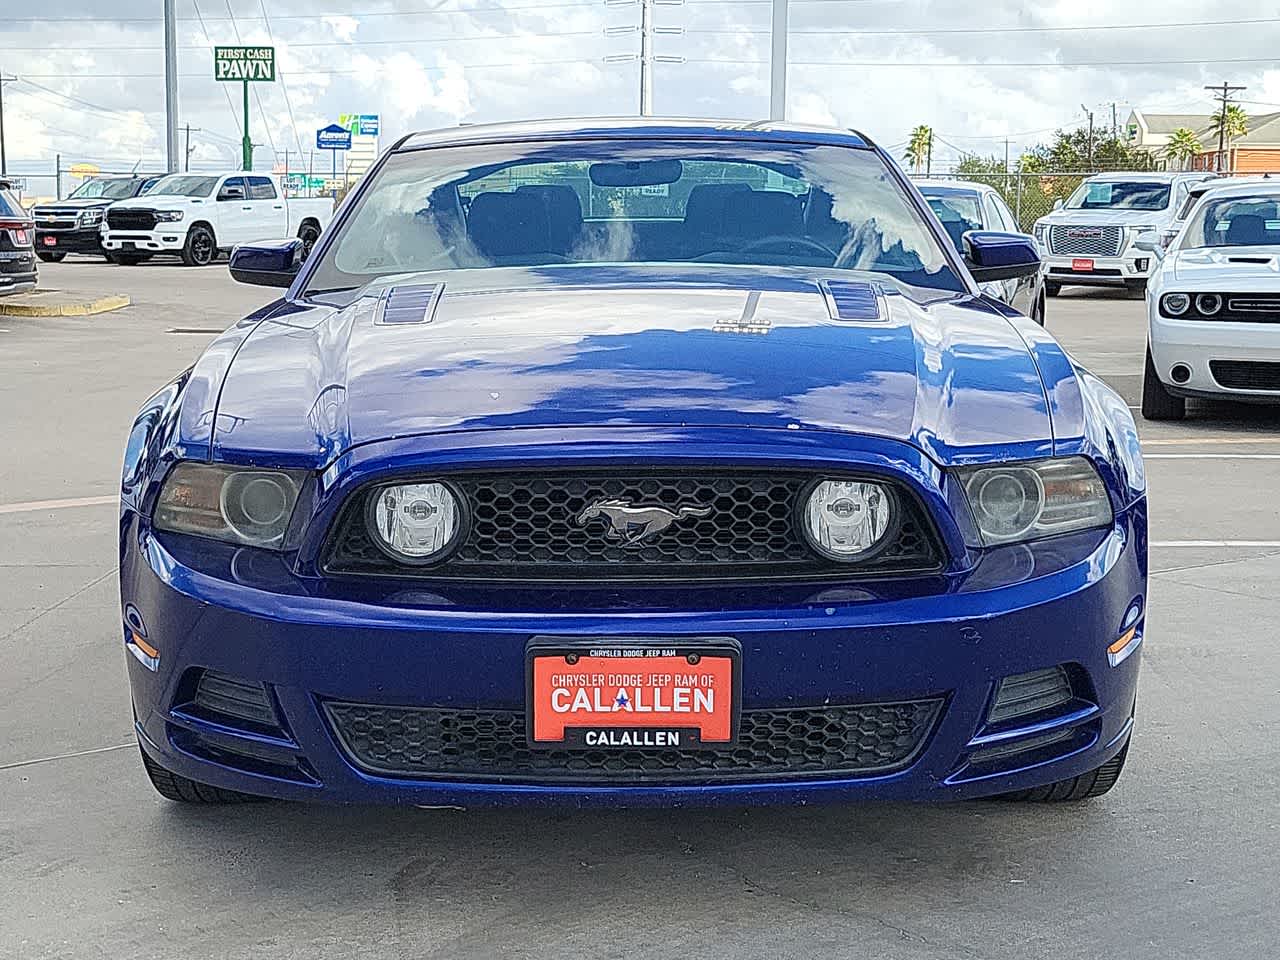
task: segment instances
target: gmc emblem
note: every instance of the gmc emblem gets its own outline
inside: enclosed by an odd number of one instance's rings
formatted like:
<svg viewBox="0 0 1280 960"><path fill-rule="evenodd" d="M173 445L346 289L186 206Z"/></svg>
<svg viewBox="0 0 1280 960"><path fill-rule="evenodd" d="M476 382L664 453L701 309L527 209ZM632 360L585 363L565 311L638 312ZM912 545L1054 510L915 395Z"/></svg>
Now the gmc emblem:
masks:
<svg viewBox="0 0 1280 960"><path fill-rule="evenodd" d="M1066 232L1069 239L1101 239L1103 235L1102 229L1094 227L1068 227Z"/></svg>

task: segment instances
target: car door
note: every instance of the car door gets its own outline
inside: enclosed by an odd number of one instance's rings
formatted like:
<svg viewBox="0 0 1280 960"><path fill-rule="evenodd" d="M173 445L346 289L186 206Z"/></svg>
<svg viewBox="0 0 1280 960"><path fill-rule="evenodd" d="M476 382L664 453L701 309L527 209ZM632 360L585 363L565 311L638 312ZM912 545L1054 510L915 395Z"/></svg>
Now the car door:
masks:
<svg viewBox="0 0 1280 960"><path fill-rule="evenodd" d="M278 193L276 185L272 178L265 176L246 175L251 219L248 230L249 234L244 240L249 241L285 239L288 235L288 220L285 200Z"/></svg>
<svg viewBox="0 0 1280 960"><path fill-rule="evenodd" d="M1033 275L1008 280L1000 281L1003 292L1001 299L1025 314L1030 315L1033 308L1039 281L1037 276ZM989 229L1013 233L1022 233L1014 216L998 193L992 191L985 195L984 209Z"/></svg>
<svg viewBox="0 0 1280 960"><path fill-rule="evenodd" d="M226 178L219 187L216 197L218 220L216 225L217 243L220 248L228 248L251 239L252 227L252 207L249 200L247 185L243 176L232 176Z"/></svg>

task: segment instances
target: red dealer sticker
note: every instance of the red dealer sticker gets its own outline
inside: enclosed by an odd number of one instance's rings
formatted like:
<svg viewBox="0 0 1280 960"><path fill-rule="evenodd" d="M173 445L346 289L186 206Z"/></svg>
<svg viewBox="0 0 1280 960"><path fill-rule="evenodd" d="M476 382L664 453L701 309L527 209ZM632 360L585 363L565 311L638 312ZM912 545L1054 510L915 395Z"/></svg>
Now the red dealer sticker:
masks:
<svg viewBox="0 0 1280 960"><path fill-rule="evenodd" d="M733 742L736 732L738 656L736 646L687 648L657 644L623 645L592 646L552 652L531 648L529 660L529 739L531 746L672 750L722 747Z"/></svg>
<svg viewBox="0 0 1280 960"><path fill-rule="evenodd" d="M1072 260L1072 270L1076 272L1092 272L1094 269L1094 259L1076 258Z"/></svg>

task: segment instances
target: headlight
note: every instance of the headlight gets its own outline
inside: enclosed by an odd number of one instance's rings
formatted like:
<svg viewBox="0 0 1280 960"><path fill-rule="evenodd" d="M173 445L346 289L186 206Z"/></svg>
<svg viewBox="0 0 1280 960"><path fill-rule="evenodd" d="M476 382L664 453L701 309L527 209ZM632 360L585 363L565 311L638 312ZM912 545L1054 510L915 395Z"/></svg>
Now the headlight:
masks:
<svg viewBox="0 0 1280 960"><path fill-rule="evenodd" d="M181 221L184 217L184 211L176 210L158 210L153 214L157 222L170 222Z"/></svg>
<svg viewBox="0 0 1280 960"><path fill-rule="evenodd" d="M153 524L157 529L201 536L260 547L279 548L289 524L302 483L302 474L294 471L264 470L185 462L174 467L166 479L153 515Z"/></svg>
<svg viewBox="0 0 1280 960"><path fill-rule="evenodd" d="M1180 316L1186 313L1192 303L1190 295L1183 293L1171 293L1163 296L1160 302L1162 312L1170 316Z"/></svg>
<svg viewBox="0 0 1280 960"><path fill-rule="evenodd" d="M1090 461L1083 457L1068 457L993 467L971 467L958 470L969 504L985 545L991 545L1036 539L1087 528L1109 525L1114 517L1105 486Z"/></svg>
<svg viewBox="0 0 1280 960"><path fill-rule="evenodd" d="M90 226L99 223L103 217L103 211L99 209L84 210L78 218L81 225Z"/></svg>
<svg viewBox="0 0 1280 960"><path fill-rule="evenodd" d="M1039 244L1044 244L1048 228L1048 224L1036 223L1033 227L1033 232L1034 238Z"/></svg>
<svg viewBox="0 0 1280 960"><path fill-rule="evenodd" d="M811 547L828 558L844 561L858 560L867 557L889 541L888 534L897 523L897 503L890 489L876 482L845 480L823 480L813 488L804 506L802 527Z"/></svg>
<svg viewBox="0 0 1280 960"><path fill-rule="evenodd" d="M376 490L369 501L366 521L374 542L393 559L406 563L421 564L439 560L456 542L462 527L462 511L458 499L448 487L438 481L384 486Z"/></svg>
<svg viewBox="0 0 1280 960"><path fill-rule="evenodd" d="M1219 294L1209 293L1211 294L1198 294L1195 298L1195 303L1197 311L1203 315L1210 316L1217 314L1222 309L1223 299Z"/></svg>

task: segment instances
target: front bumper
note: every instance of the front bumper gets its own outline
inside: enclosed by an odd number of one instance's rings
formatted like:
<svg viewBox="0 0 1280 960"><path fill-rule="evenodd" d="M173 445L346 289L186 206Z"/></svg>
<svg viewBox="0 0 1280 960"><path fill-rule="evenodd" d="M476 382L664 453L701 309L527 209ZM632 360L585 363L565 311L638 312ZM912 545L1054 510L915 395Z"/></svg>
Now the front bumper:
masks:
<svg viewBox="0 0 1280 960"><path fill-rule="evenodd" d="M178 223L170 225L175 229L143 231L106 230L101 235L101 245L104 250L112 252L177 253L181 251L185 243L186 235L185 225Z"/></svg>
<svg viewBox="0 0 1280 960"><path fill-rule="evenodd" d="M1240 323L1220 321L1176 320L1160 316L1152 309L1149 342L1154 368L1161 382L1173 393L1188 396L1220 396L1245 400L1280 401L1280 380L1273 390L1239 389L1219 383L1211 365L1223 361L1238 361L1250 364L1280 364L1280 346L1274 322ZM1175 368L1179 368L1185 379L1173 377Z"/></svg>
<svg viewBox="0 0 1280 960"><path fill-rule="evenodd" d="M1130 736L1144 616L1126 657L1113 665L1107 653L1127 612L1142 601L1145 579L1145 503L1139 502L1118 517L1114 529L988 551L976 567L940 592L861 582L855 587L792 585L776 597L764 589L670 588L605 603L572 604L555 588L522 592L517 603L496 588L490 604L478 604L476 587L408 583L374 598L369 588L303 580L274 554L154 536L126 513L121 579L126 618L123 628L139 740L153 760L182 776L226 788L286 799L472 806L493 804L668 805L874 799L957 800L1041 785L1092 770L1117 753ZM336 703L522 712L525 701L525 649L532 637L734 637L742 647L742 708L751 710L937 699L940 714L905 766L889 774L720 777L712 772L693 780L618 784L516 775L433 777L391 776L362 771L342 745L325 706ZM278 732L211 721L184 710L193 673L205 668L265 685L280 720ZM1072 673L1073 702L1046 714L993 725L986 718L1000 679L1062 664ZM1062 731L1058 745L1019 753L1015 746ZM975 750L1011 747L996 761L973 763ZM141 627L153 658L129 639Z"/></svg>
<svg viewBox="0 0 1280 960"><path fill-rule="evenodd" d="M1047 270L1046 281L1068 285L1110 286L1118 287L1147 281L1151 273L1154 259L1150 253L1143 251L1131 251L1117 257L1097 257L1087 258L1063 256L1046 253L1042 251L1042 258ZM1092 266L1088 269L1077 269L1080 260L1087 260Z"/></svg>
<svg viewBox="0 0 1280 960"><path fill-rule="evenodd" d="M37 226L35 238L35 249L39 252L59 253L63 252L100 254L102 250L98 225L91 227L64 229L43 229Z"/></svg>

